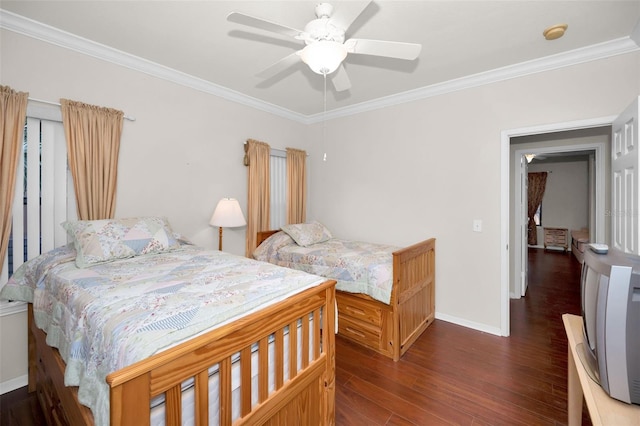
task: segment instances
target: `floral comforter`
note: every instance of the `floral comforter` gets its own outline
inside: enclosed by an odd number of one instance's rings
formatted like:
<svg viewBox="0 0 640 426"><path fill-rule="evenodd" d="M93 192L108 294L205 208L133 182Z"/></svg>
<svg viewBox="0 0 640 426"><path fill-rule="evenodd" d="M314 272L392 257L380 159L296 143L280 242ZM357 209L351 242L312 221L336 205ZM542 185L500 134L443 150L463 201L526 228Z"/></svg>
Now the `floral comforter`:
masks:
<svg viewBox="0 0 640 426"><path fill-rule="evenodd" d="M58 348L66 363L65 384L79 386L79 401L92 409L96 425L109 424L109 390L105 380L108 374L198 334L321 283L323 278L229 254L185 245L176 250L161 254L144 255L80 269L75 264L75 251L71 245L60 248L27 262L19 268L0 292L0 298L33 302L36 325L47 333L47 344Z"/></svg>
<svg viewBox="0 0 640 426"><path fill-rule="evenodd" d="M336 289L353 293L364 293L381 302L386 304L390 303L393 280L393 260L392 253L400 247L332 238L326 241L304 247L299 245L288 235L282 231L273 235L263 242L256 250L253 255L255 259L337 280Z"/></svg>

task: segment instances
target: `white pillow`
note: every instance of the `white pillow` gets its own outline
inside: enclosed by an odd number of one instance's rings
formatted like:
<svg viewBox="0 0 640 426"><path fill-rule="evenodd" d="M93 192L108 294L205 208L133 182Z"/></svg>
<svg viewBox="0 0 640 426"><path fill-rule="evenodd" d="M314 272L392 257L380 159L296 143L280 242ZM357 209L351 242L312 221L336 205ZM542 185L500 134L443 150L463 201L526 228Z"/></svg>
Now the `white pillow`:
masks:
<svg viewBox="0 0 640 426"><path fill-rule="evenodd" d="M286 233L299 245L305 247L318 243L326 241L332 238L332 236L328 229L322 224L316 221L310 223L300 224L291 224L283 226L281 229Z"/></svg>
<svg viewBox="0 0 640 426"><path fill-rule="evenodd" d="M76 264L79 268L145 254L165 252L177 249L181 245L175 237L167 220L161 217L133 217L135 218L68 221L61 224L71 237L77 253Z"/></svg>

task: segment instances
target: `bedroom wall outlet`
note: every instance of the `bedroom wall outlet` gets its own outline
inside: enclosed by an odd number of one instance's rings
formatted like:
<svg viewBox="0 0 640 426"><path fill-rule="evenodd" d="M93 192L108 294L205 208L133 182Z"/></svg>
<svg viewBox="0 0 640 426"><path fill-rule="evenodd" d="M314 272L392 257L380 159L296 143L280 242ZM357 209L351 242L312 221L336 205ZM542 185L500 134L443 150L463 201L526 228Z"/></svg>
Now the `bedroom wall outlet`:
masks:
<svg viewBox="0 0 640 426"><path fill-rule="evenodd" d="M473 231L476 232L482 232L482 220L476 219L474 220L473 221Z"/></svg>

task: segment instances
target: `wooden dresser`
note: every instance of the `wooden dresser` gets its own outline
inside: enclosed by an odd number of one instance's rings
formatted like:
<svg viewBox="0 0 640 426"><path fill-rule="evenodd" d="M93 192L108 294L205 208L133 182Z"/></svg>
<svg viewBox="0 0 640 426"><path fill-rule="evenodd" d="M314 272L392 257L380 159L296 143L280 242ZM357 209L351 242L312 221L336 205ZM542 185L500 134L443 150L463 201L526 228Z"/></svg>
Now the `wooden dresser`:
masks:
<svg viewBox="0 0 640 426"><path fill-rule="evenodd" d="M562 247L566 252L569 247L569 233L567 228L544 227L544 248L551 247Z"/></svg>

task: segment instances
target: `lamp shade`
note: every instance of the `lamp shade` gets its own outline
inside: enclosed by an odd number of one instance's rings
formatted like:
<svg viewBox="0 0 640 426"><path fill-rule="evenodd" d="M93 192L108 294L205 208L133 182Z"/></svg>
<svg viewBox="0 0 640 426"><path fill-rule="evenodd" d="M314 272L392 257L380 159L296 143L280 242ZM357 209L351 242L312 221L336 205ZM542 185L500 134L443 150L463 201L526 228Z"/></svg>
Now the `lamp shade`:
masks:
<svg viewBox="0 0 640 426"><path fill-rule="evenodd" d="M246 221L239 204L237 200L233 198L223 198L218 202L210 221L210 225L221 227L238 227L246 225Z"/></svg>
<svg viewBox="0 0 640 426"><path fill-rule="evenodd" d="M333 41L325 40L320 40L307 45L300 53L301 59L316 73L324 75L333 73L340 65L347 55L347 52L344 44Z"/></svg>

